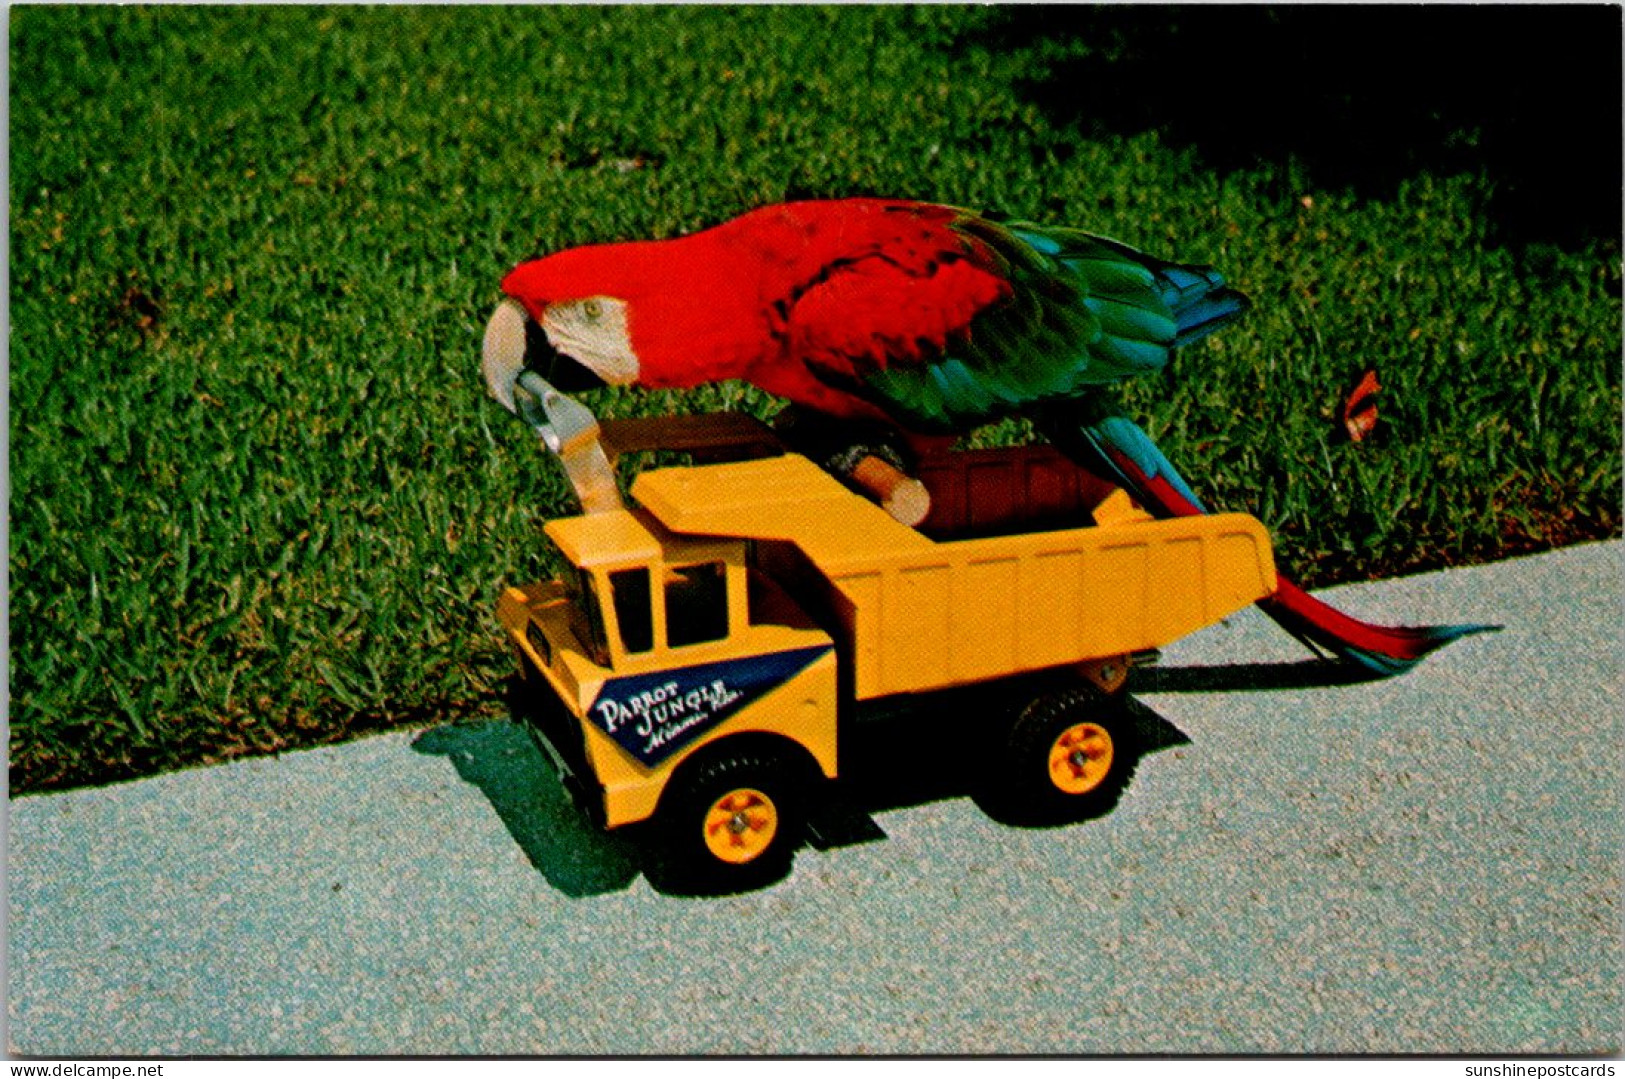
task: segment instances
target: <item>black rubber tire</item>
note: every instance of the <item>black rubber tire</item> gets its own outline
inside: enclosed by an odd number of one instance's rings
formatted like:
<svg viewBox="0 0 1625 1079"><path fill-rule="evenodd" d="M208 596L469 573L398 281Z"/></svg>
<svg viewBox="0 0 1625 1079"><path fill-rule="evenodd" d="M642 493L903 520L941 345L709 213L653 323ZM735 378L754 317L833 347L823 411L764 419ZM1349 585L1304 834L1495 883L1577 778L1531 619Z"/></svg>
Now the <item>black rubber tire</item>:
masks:
<svg viewBox="0 0 1625 1079"><path fill-rule="evenodd" d="M805 835L805 797L794 770L779 758L756 750L730 751L723 748L681 769L663 798L650 836L660 849L655 852L668 879L700 894L722 894L761 886L786 876ZM742 790L759 791L769 802L776 822L769 844L747 862L727 862L712 851L706 841L706 820L712 809L726 794Z"/></svg>
<svg viewBox="0 0 1625 1079"><path fill-rule="evenodd" d="M1009 728L999 777L1007 805L1019 821L1035 824L1059 824L1100 816L1114 808L1133 774L1140 752L1132 721L1118 695L1108 695L1092 684L1082 684L1040 696L1019 714ZM1111 757L1108 771L1092 788L1082 793L1071 793L1059 787L1050 774L1051 751L1062 734L1082 722L1103 730L1110 741Z"/></svg>

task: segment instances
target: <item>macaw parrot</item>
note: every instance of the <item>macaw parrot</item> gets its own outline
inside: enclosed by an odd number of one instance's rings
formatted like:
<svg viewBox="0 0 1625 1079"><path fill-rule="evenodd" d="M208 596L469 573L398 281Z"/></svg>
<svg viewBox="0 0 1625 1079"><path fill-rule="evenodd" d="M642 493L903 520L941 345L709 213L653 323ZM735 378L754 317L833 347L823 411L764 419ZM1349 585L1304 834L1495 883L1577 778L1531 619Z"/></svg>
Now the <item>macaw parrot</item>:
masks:
<svg viewBox="0 0 1625 1079"><path fill-rule="evenodd" d="M1212 269L1168 262L1077 229L995 220L953 207L900 200L850 199L788 203L761 208L709 229L675 239L578 247L519 265L501 282L507 308L494 316L523 322L523 347L486 355L485 376L492 393L512 411L514 379L527 366L563 391L604 384L678 388L738 378L835 422L885 426L920 447L1014 413L1026 414L1064 454L1123 487L1154 515L1173 516L1206 512L1189 485L1140 428L1101 400L1101 387L1166 367L1175 349L1200 339L1241 315L1248 301ZM1320 646L1379 675L1398 674L1444 643L1486 626L1382 627L1351 619L1284 580L1262 608L1312 649Z"/></svg>

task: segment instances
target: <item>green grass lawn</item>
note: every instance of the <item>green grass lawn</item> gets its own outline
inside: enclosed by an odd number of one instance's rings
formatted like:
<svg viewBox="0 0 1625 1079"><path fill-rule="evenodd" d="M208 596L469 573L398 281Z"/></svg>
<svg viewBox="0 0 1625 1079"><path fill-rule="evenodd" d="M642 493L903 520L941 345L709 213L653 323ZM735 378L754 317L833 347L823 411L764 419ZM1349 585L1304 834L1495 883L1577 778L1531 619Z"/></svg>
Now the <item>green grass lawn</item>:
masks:
<svg viewBox="0 0 1625 1079"><path fill-rule="evenodd" d="M498 587L550 571L535 523L565 509L564 494L524 430L483 395L478 342L502 274L520 260L575 243L677 235L781 198L877 193L931 199L1089 228L1171 257L1215 263L1256 301L1246 320L1183 354L1169 374L1124 388L1123 399L1214 506L1254 511L1276 534L1282 562L1311 585L1485 559L1618 533L1621 503L1619 237L1508 238L1493 213L1505 179L1487 168L1432 162L1371 189L1356 180L1319 183L1312 155L1262 153L1224 165L1203 140L1081 122L1060 78L1091 51L1086 36L1013 33L1005 13L987 9L243 8L11 8L10 489L11 783L16 792L94 782L447 717L499 714L510 664L491 615ZM683 395L606 395L593 402L606 415L738 406L766 415L774 403L734 385ZM1338 437L1340 402L1369 367L1382 381L1378 431L1359 445Z"/></svg>

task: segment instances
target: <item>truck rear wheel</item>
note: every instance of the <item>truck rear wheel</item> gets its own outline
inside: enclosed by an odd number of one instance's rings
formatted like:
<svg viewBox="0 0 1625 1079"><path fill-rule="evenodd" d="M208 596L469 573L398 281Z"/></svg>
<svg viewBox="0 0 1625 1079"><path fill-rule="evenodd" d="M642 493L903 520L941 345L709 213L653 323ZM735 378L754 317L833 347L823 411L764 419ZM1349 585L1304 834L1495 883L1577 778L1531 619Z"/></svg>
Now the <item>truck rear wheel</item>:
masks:
<svg viewBox="0 0 1625 1079"><path fill-rule="evenodd" d="M769 755L752 752L726 752L698 763L690 773L677 777L678 787L660 814L661 854L671 869L705 891L746 888L775 880L787 871L802 837L803 823L800 792L789 767Z"/></svg>
<svg viewBox="0 0 1625 1079"><path fill-rule="evenodd" d="M1132 725L1122 703L1090 684L1040 696L1021 713L1010 728L1004 763L1005 787L1020 815L1037 823L1057 823L1101 815L1116 803L1133 772L1137 755Z"/></svg>

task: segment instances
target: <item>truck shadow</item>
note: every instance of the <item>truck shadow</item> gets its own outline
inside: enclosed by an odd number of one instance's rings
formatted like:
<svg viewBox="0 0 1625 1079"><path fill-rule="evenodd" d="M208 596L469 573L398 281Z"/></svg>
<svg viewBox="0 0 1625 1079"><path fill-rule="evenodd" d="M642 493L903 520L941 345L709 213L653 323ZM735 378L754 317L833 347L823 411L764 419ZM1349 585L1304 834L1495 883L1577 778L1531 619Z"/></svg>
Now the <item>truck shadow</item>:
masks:
<svg viewBox="0 0 1625 1079"><path fill-rule="evenodd" d="M1003 802L989 782L988 761L1003 749L986 736L986 719L977 715L943 715L864 723L844 733L844 773L835 799L812 821L812 844L824 850L886 838L873 814L957 798L968 797L992 820L1010 827L1054 826L1030 820ZM1191 741L1180 729L1136 699L1126 698L1123 705L1138 745L1140 758ZM1097 816L1111 811L1108 805Z"/></svg>
<svg viewBox="0 0 1625 1079"><path fill-rule="evenodd" d="M553 769L519 724L500 719L470 723L451 723L425 731L411 745L417 753L448 758L462 779L480 790L529 861L553 887L569 897L580 898L626 890L638 876L641 867L636 844L625 837L595 829L569 799Z"/></svg>
<svg viewBox="0 0 1625 1079"><path fill-rule="evenodd" d="M569 799L551 765L535 747L519 722L519 703L509 695L515 719L448 724L425 731L411 744L417 753L448 758L461 778L480 790L529 861L554 889L575 899L624 891L642 874L656 891L676 896L696 895L651 858L634 836L598 830ZM810 845L826 850L886 839L876 814L957 798L970 798L988 817L1008 827L1030 827L1032 823L1007 810L987 789L988 719L969 709L865 721L843 731L843 778L810 821ZM1370 677L1321 660L1289 663L1146 669L1135 672L1132 690L1145 693L1215 692L1283 689L1350 684ZM1191 741L1178 727L1139 700L1129 696L1124 704L1143 757Z"/></svg>
<svg viewBox="0 0 1625 1079"><path fill-rule="evenodd" d="M1134 672L1132 688L1137 694L1260 691L1341 686L1381 680L1384 676L1343 663L1317 659L1307 659L1302 661L1175 667L1151 667Z"/></svg>
<svg viewBox="0 0 1625 1079"><path fill-rule="evenodd" d="M873 814L968 795L990 819L1010 827L1055 827L1055 822L1033 821L1003 802L987 783L987 761L1001 749L981 734L976 714L966 715L912 718L865 724L843 733L844 772L838 797L812 824L814 846L826 849L886 838ZM1161 750L1191 743L1186 734L1134 694L1264 691L1343 685L1378 680L1380 676L1324 660L1140 669L1135 671L1123 704L1138 747L1138 761ZM1108 814L1115 805L1105 805L1095 816Z"/></svg>

